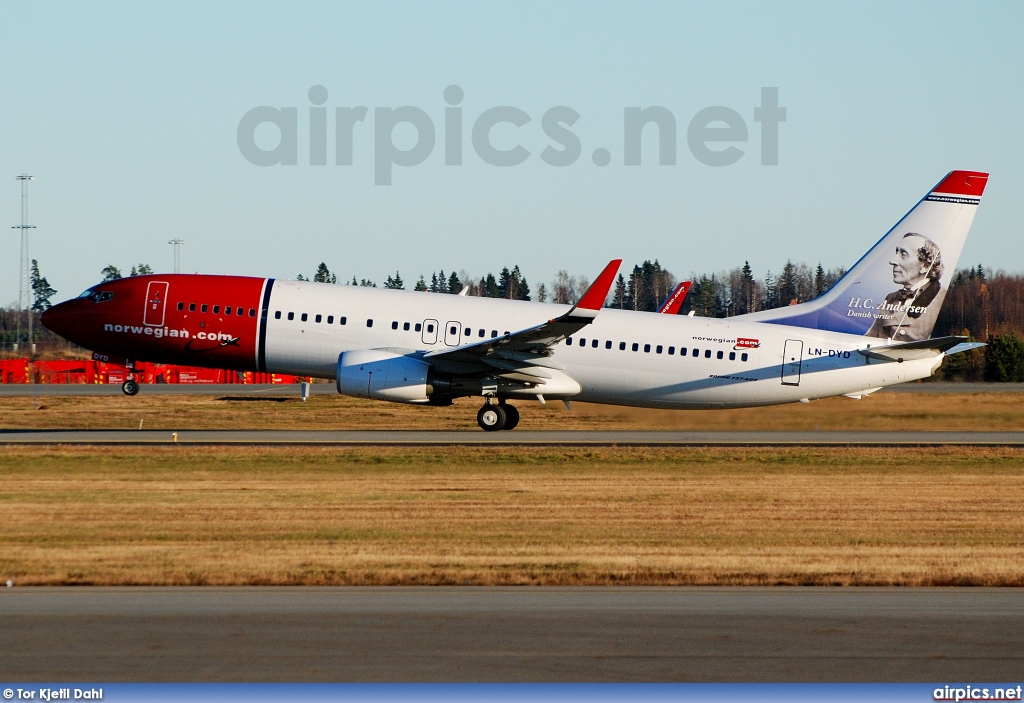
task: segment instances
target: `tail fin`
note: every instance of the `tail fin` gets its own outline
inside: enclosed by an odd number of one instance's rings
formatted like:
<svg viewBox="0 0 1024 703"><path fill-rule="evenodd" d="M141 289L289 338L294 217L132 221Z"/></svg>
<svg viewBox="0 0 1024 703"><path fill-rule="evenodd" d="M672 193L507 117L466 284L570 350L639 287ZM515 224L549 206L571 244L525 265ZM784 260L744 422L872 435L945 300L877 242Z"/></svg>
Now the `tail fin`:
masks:
<svg viewBox="0 0 1024 703"><path fill-rule="evenodd" d="M929 339L988 178L987 172L953 171L944 178L827 292L816 300L788 307L758 312L743 316L744 320L759 321L891 339L897 342Z"/></svg>
<svg viewBox="0 0 1024 703"><path fill-rule="evenodd" d="M674 315L678 314L692 283L691 281L682 281L674 290L658 309L658 313Z"/></svg>

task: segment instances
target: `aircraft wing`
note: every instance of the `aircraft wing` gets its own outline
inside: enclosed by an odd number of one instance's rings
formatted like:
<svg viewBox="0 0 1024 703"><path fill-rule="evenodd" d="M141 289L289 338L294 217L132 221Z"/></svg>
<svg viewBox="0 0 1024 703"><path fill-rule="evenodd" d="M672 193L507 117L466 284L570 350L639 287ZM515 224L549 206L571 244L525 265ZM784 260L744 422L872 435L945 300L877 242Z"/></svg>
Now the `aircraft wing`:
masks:
<svg viewBox="0 0 1024 703"><path fill-rule="evenodd" d="M561 365L550 359L550 348L593 322L604 303L622 260L618 259L610 262L576 304L565 314L537 325L498 337L451 349L429 352L420 358L438 367L455 372L471 372L476 369L486 369L498 376L509 377L527 376L535 380L552 376L543 369L562 370Z"/></svg>
<svg viewBox="0 0 1024 703"><path fill-rule="evenodd" d="M950 336L867 348L858 350L859 353L868 358L885 361L895 361L900 362L933 357L945 352L956 349L955 353L985 345L981 343L968 343L968 337L960 336Z"/></svg>

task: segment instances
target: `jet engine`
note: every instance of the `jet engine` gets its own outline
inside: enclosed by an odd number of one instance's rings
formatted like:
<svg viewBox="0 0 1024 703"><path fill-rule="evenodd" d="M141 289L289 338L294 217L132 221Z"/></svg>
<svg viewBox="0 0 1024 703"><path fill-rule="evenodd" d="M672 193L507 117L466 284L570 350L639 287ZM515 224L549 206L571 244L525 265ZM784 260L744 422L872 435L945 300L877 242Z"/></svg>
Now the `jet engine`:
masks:
<svg viewBox="0 0 1024 703"><path fill-rule="evenodd" d="M432 366L422 361L383 350L356 350L344 352L338 357L337 372L337 389L340 394L396 402L423 404L429 403L434 390L427 379Z"/></svg>

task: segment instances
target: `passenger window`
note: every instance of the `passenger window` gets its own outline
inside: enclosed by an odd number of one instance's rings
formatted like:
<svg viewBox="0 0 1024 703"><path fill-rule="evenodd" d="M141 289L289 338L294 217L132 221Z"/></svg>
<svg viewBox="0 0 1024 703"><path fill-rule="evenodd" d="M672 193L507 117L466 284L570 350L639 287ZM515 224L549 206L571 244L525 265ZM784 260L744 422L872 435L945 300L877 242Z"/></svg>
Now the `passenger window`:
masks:
<svg viewBox="0 0 1024 703"><path fill-rule="evenodd" d="M184 308L184 303L182 302L178 302L177 305L177 309L178 311L182 311Z"/></svg>
<svg viewBox="0 0 1024 703"><path fill-rule="evenodd" d="M308 319L308 314L306 313L302 313L301 316L301 320L302 322L306 322Z"/></svg>
<svg viewBox="0 0 1024 703"><path fill-rule="evenodd" d="M347 321L347 317L345 316L341 316L339 321L340 323L340 325L346 325Z"/></svg>
<svg viewBox="0 0 1024 703"><path fill-rule="evenodd" d="M274 314L275 319L281 319L282 314L281 311L275 311L275 316Z"/></svg>
<svg viewBox="0 0 1024 703"><path fill-rule="evenodd" d="M369 329L370 328L373 326L373 320L371 319L367 319L366 325Z"/></svg>
<svg viewBox="0 0 1024 703"><path fill-rule="evenodd" d="M194 303L190 303L189 306L189 311L191 312L195 312L196 308L196 304Z"/></svg>
<svg viewBox="0 0 1024 703"><path fill-rule="evenodd" d="M432 323L428 323L426 329L427 333L433 333L434 331L434 326Z"/></svg>
<svg viewBox="0 0 1024 703"><path fill-rule="evenodd" d="M490 333L491 338L495 338L499 335L497 335L497 330L491 330L491 335Z"/></svg>
<svg viewBox="0 0 1024 703"><path fill-rule="evenodd" d="M225 306L224 311L225 315L231 315L233 310L234 309L230 306Z"/></svg>
<svg viewBox="0 0 1024 703"><path fill-rule="evenodd" d="M317 323L321 323L322 321L322 315L320 314L316 314L315 318L315 322Z"/></svg>
<svg viewBox="0 0 1024 703"><path fill-rule="evenodd" d="M599 342L597 339L593 339L591 344L592 348L598 348L599 344Z"/></svg>
<svg viewBox="0 0 1024 703"><path fill-rule="evenodd" d="M636 352L639 350L639 346L638 343L633 343L631 349L632 347L632 351Z"/></svg>
<svg viewBox="0 0 1024 703"><path fill-rule="evenodd" d="M679 352L680 354L680 356L686 356L687 354L687 348L683 347L681 347Z"/></svg>
<svg viewBox="0 0 1024 703"><path fill-rule="evenodd" d="M729 359L730 361L734 361L736 358L736 353L733 351L732 350L729 354Z"/></svg>
<svg viewBox="0 0 1024 703"><path fill-rule="evenodd" d="M249 317L255 317L256 315L256 309L254 308L250 308L249 311Z"/></svg>
<svg viewBox="0 0 1024 703"><path fill-rule="evenodd" d="M452 326L451 328L450 326L449 334L454 335L458 334L457 333L457 326Z"/></svg>
<svg viewBox="0 0 1024 703"><path fill-rule="evenodd" d="M704 354L705 358L711 358L711 351L710 349L706 349Z"/></svg>
<svg viewBox="0 0 1024 703"><path fill-rule="evenodd" d="M505 336L509 336L510 335L510 331L507 330L503 332Z"/></svg>
<svg viewBox="0 0 1024 703"><path fill-rule="evenodd" d="M406 322L403 325L403 330L405 331L409 331L410 329L410 323Z"/></svg>
<svg viewBox="0 0 1024 703"><path fill-rule="evenodd" d="M662 345L658 345L655 350L657 354L661 354L663 352L663 348Z"/></svg>
<svg viewBox="0 0 1024 703"><path fill-rule="evenodd" d="M334 322L334 317L333 315L329 315L327 318L327 324L333 324Z"/></svg>
<svg viewBox="0 0 1024 703"><path fill-rule="evenodd" d="M214 305L212 310L213 314L219 314L219 310L220 306L218 305Z"/></svg>
<svg viewBox="0 0 1024 703"><path fill-rule="evenodd" d="M579 342L579 346L581 347L585 347L586 345L586 339L584 338L580 338Z"/></svg>
<svg viewBox="0 0 1024 703"><path fill-rule="evenodd" d="M695 348L692 351L692 356L695 357L699 357L700 352L699 349Z"/></svg>
<svg viewBox="0 0 1024 703"><path fill-rule="evenodd" d="M200 309L201 313L206 313L208 310L208 305L206 304L202 304Z"/></svg>
<svg viewBox="0 0 1024 703"><path fill-rule="evenodd" d="M748 354L746 353L742 353L741 356L741 361L745 361L744 362L748 360Z"/></svg>
<svg viewBox="0 0 1024 703"><path fill-rule="evenodd" d="M571 337L567 337L566 340L566 344L569 346L571 346L573 342L572 338ZM493 335L491 336L495 336L497 335Z"/></svg>
<svg viewBox="0 0 1024 703"><path fill-rule="evenodd" d="M486 329L482 328L478 331L478 337L483 338L485 335L485 330Z"/></svg>
<svg viewBox="0 0 1024 703"><path fill-rule="evenodd" d="M607 340L605 343L605 347L606 349L610 349L612 348L612 344L611 340Z"/></svg>
<svg viewBox="0 0 1024 703"><path fill-rule="evenodd" d="M626 348L626 343L624 342L620 342L619 346L619 350L625 350Z"/></svg>
<svg viewBox="0 0 1024 703"><path fill-rule="evenodd" d="M675 346L669 346L668 349L668 355L674 355L675 348L673 347Z"/></svg>
<svg viewBox="0 0 1024 703"><path fill-rule="evenodd" d="M415 323L414 327L414 331L419 332L421 331L422 327L421 323Z"/></svg>
<svg viewBox="0 0 1024 703"><path fill-rule="evenodd" d="M644 351L645 353L649 353L651 350L651 345L649 344L645 344L644 347Z"/></svg>
<svg viewBox="0 0 1024 703"><path fill-rule="evenodd" d="M721 360L722 359L724 358L724 352L721 350L720 349L717 353L717 359Z"/></svg>
<svg viewBox="0 0 1024 703"><path fill-rule="evenodd" d="M472 331L471 328L466 328L464 331L465 336L469 337L470 336L472 335Z"/></svg>
<svg viewBox="0 0 1024 703"><path fill-rule="evenodd" d="M398 328L398 323L397 321L393 321L391 327L393 330L397 330Z"/></svg>
<svg viewBox="0 0 1024 703"><path fill-rule="evenodd" d="M294 312L289 312L287 316L287 319L290 321L294 320Z"/></svg>

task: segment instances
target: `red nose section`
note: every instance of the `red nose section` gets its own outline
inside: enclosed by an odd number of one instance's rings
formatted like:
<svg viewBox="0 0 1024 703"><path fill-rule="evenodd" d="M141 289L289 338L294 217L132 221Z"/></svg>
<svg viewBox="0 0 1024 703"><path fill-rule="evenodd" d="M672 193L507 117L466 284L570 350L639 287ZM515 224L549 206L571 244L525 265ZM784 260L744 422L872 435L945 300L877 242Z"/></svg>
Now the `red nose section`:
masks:
<svg viewBox="0 0 1024 703"><path fill-rule="evenodd" d="M157 274L115 280L94 286L85 296L58 304L45 312L40 320L47 328L81 347L107 355L137 360L253 371L258 364L259 342L263 328L264 293L272 284L265 279L223 276Z"/></svg>
<svg viewBox="0 0 1024 703"><path fill-rule="evenodd" d="M74 336L74 320L75 316L74 309L79 301L75 300L71 300L54 306L43 312L40 318L41 323L48 329L70 341L75 342Z"/></svg>

